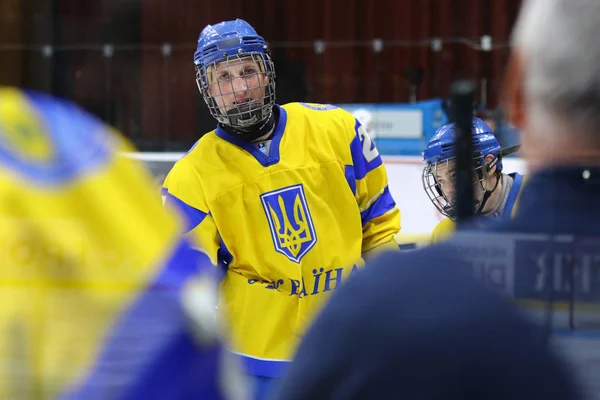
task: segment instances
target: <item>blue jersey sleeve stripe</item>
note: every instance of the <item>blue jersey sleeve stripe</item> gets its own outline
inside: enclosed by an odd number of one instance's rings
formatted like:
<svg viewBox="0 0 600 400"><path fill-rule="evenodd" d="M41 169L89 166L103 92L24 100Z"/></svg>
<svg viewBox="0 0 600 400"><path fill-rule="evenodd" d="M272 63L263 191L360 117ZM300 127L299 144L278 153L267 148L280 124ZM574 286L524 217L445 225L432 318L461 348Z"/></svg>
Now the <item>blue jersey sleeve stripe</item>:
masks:
<svg viewBox="0 0 600 400"><path fill-rule="evenodd" d="M291 363L291 362L283 360L267 360L259 359L243 355L236 354L239 359L243 369L248 374L268 377L273 378L280 378L284 376L286 369Z"/></svg>
<svg viewBox="0 0 600 400"><path fill-rule="evenodd" d="M360 125L357 120L355 127L355 135L350 145L351 153L355 171L355 179L357 180L362 179L371 171L383 164L381 157L378 155L372 161L367 161L363 152L363 142L361 142L359 133L358 132L358 128ZM371 149L376 145L373 142Z"/></svg>
<svg viewBox="0 0 600 400"><path fill-rule="evenodd" d="M179 299L183 287L190 278L198 274L197 261L198 253L193 251L183 239L180 244L149 286L141 292L137 299L123 314L108 336L108 340L101 349L100 356L82 384L61 398L69 399L120 398L124 399L145 398L182 398L193 393L200 398L219 399L217 384L217 369L219 347L215 345L203 347L198 346L188 329L189 325ZM157 393L165 394L160 397Z"/></svg>
<svg viewBox="0 0 600 400"><path fill-rule="evenodd" d="M389 188L386 186L383 192L365 211L361 212L361 216L362 222L363 227L371 220L380 216L393 209L396 204L389 191Z"/></svg>
<svg viewBox="0 0 600 400"><path fill-rule="evenodd" d="M356 180L355 176L354 167L352 166L345 166L345 172L344 170L345 176L345 177L352 192L356 197Z"/></svg>
<svg viewBox="0 0 600 400"><path fill-rule="evenodd" d="M197 226L206 218L207 214L187 204L173 195L167 191L162 194L165 196L165 205L173 207L184 214L186 221L186 231L190 231Z"/></svg>

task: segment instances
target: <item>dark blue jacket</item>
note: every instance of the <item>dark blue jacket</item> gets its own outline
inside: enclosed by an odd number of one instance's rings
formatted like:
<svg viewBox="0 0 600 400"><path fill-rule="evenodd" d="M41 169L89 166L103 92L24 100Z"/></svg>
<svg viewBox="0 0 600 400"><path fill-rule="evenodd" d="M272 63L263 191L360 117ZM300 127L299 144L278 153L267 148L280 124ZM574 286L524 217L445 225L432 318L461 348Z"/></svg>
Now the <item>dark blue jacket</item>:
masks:
<svg viewBox="0 0 600 400"><path fill-rule="evenodd" d="M305 337L292 364L275 397L281 400L310 399L381 399L397 398L418 399L579 399L579 387L572 379L572 372L548 346L548 338L552 332L549 326L535 323L508 298L484 287L472 274L472 264L448 243L416 251L384 254L338 289ZM600 168L584 174L584 168L563 168L532 175L523 192L517 218L490 229L495 231L523 233L565 233L600 237L600 179ZM526 295L536 291L523 288ZM519 288L518 281L510 282Z"/></svg>

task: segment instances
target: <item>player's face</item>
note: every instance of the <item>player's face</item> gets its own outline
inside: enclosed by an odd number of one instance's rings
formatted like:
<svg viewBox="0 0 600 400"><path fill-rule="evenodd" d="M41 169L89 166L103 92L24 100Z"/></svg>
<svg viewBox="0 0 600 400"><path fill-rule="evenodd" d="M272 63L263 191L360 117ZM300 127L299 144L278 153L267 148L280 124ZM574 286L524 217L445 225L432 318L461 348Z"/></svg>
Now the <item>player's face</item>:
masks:
<svg viewBox="0 0 600 400"><path fill-rule="evenodd" d="M456 182L455 161L447 161L437 165L435 171L436 180L449 202L453 205L456 203L455 182ZM495 184L495 179L496 165L491 170L486 173L484 173L481 180L478 177L478 175L474 170L472 175L473 187L473 194L475 201L475 210L483 200L486 190L492 190ZM487 166L494 158L491 154L485 157L484 162Z"/></svg>
<svg viewBox="0 0 600 400"><path fill-rule="evenodd" d="M447 199L453 206L456 202L456 194L455 190L456 180L456 174L455 161L449 161L441 163L436 166L435 173L436 180ZM480 183L475 173L473 173L472 178L473 180L474 196L477 200L481 200L482 192Z"/></svg>
<svg viewBox="0 0 600 400"><path fill-rule="evenodd" d="M220 110L224 115L230 111L255 104L263 105L265 95L265 91L268 84L268 77L260 68L260 62L250 57L235 59L220 63L209 70L209 93L215 100Z"/></svg>
<svg viewBox="0 0 600 400"><path fill-rule="evenodd" d="M436 180L442 191L448 200L453 204L455 203L455 181L456 177L455 166L455 161L449 161L438 164L435 169L435 174Z"/></svg>

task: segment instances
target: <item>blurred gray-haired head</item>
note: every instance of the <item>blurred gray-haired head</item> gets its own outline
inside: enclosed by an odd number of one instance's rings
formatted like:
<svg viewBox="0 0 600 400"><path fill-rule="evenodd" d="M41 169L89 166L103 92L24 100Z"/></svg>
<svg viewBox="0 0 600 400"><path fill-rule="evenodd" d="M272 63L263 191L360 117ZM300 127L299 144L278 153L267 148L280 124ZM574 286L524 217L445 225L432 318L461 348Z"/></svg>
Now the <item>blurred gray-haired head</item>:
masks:
<svg viewBox="0 0 600 400"><path fill-rule="evenodd" d="M532 123L536 125L538 133L545 132L549 135L559 130L551 128L558 121L562 127L568 127L573 135L595 137L600 129L600 0L525 0L513 34L513 47L521 54L523 65L523 77L524 97ZM548 130L542 129L540 124L547 125Z"/></svg>

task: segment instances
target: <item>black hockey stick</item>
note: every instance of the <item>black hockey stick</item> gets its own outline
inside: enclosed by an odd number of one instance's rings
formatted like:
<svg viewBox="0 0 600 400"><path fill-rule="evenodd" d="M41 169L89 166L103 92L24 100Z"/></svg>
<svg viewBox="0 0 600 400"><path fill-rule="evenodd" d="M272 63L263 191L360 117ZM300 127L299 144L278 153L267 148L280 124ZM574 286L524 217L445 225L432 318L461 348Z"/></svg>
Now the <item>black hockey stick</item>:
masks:
<svg viewBox="0 0 600 400"><path fill-rule="evenodd" d="M457 133L455 138L456 176L456 202L457 222L459 225L472 217L474 213L473 178L473 154L472 131L473 105L476 87L474 82L470 80L458 80L452 84L450 92L450 109L452 116L457 128Z"/></svg>

